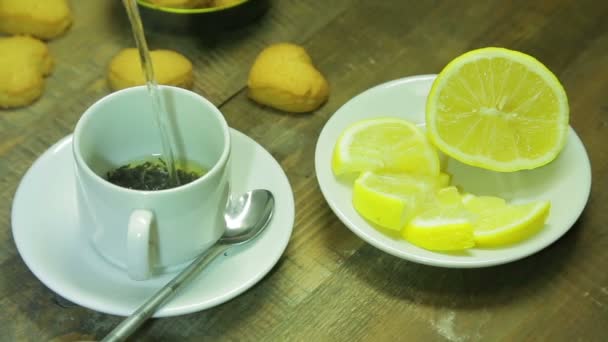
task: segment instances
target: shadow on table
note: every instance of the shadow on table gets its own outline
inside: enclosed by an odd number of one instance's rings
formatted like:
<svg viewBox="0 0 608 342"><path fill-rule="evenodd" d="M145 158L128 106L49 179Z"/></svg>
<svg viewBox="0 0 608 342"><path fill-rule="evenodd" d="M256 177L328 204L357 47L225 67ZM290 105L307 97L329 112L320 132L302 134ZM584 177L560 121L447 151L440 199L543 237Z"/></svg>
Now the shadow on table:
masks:
<svg viewBox="0 0 608 342"><path fill-rule="evenodd" d="M585 220L585 211L576 224L562 238L543 250L524 259L500 266L472 269L452 269L435 267L418 264L401 259L382 252L369 245L365 245L349 261L345 270L380 292L420 305L461 308L485 307L504 304L543 290L551 286L554 280L572 260L575 245L580 237L580 227Z"/></svg>

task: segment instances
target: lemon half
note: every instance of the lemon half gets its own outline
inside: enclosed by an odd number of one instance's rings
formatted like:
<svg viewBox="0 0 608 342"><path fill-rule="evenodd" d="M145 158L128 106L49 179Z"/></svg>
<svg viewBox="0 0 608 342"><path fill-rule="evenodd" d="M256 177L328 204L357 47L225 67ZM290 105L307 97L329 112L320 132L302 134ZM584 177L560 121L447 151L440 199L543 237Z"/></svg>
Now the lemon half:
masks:
<svg viewBox="0 0 608 342"><path fill-rule="evenodd" d="M568 135L569 108L566 93L556 76L540 62L527 54L507 49L490 47L467 52L451 61L440 73L435 80L428 96L426 106L426 126L430 138L437 148L454 159L467 164L492 170L507 172L540 167L554 160L564 146Z"/></svg>

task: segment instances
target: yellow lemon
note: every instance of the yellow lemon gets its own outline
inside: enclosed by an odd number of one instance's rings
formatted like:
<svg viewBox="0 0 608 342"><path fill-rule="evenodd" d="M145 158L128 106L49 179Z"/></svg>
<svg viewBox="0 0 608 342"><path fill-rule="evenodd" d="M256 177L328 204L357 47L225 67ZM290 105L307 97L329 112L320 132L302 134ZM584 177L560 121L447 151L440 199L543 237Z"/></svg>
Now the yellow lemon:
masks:
<svg viewBox="0 0 608 342"><path fill-rule="evenodd" d="M556 76L538 60L523 53L507 49L490 47L467 52L450 62L435 79L426 103L426 126L430 139L440 151L457 160L467 164L492 170L505 172L537 168L554 160L565 144L568 133L569 109L566 93Z"/></svg>
<svg viewBox="0 0 608 342"><path fill-rule="evenodd" d="M463 197L463 204L466 210L473 214L473 223L474 237L476 245L480 247L496 247L516 243L526 239L535 234L542 229L550 211L550 202L546 201L540 201L523 204L515 204L509 205L502 199L496 197L486 196L475 196L468 194Z"/></svg>
<svg viewBox="0 0 608 342"><path fill-rule="evenodd" d="M363 173L355 180L353 188L353 205L356 211L365 219L381 227L393 230L400 231L425 203L429 195L435 192L442 180L437 176L412 175L404 174L376 173L367 171Z"/></svg>
<svg viewBox="0 0 608 342"><path fill-rule="evenodd" d="M373 118L359 121L346 128L339 137L334 148L332 160L332 167L334 174L338 175L368 171L403 172L436 176L440 171L440 162L436 151L426 138L425 134L411 122L397 118Z"/></svg>
<svg viewBox="0 0 608 342"><path fill-rule="evenodd" d="M440 190L426 204L419 214L409 221L402 233L403 238L416 245L426 249L438 251L455 251L468 249L475 245L473 231L473 225L469 214L464 208L462 204L460 195L455 187L448 187Z"/></svg>

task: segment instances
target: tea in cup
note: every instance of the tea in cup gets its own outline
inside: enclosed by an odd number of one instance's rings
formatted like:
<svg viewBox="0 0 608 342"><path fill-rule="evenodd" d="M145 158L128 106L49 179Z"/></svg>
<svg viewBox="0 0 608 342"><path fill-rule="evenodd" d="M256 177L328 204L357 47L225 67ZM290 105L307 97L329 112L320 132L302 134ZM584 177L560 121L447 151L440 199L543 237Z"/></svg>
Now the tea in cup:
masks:
<svg viewBox="0 0 608 342"><path fill-rule="evenodd" d="M160 86L159 91L168 113L178 179L179 185L169 183L166 160L162 157L162 145L149 94L144 86L123 89L104 97L87 109L78 122L74 131L73 148L77 186L79 225L95 250L112 264L124 270L134 280L144 280L153 275L172 271L181 267L215 243L225 231L224 212L229 194L229 165L231 143L229 128L221 112L210 102L196 93L176 87Z"/></svg>

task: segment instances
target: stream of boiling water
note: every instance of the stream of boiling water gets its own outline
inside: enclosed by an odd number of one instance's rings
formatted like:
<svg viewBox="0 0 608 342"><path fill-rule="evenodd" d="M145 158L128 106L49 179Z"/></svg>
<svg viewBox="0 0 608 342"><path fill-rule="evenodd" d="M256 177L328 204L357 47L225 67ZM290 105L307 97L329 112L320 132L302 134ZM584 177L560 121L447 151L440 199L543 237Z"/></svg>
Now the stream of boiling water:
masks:
<svg viewBox="0 0 608 342"><path fill-rule="evenodd" d="M170 138L170 133L168 121L168 114L162 104L158 85L155 78L154 71L150 54L145 37L143 26L137 5L136 0L123 0L129 19L136 44L138 50L147 88L152 104L155 120L158 127L162 146L162 156L167 165L170 185L178 186L180 182L177 176L175 160Z"/></svg>

